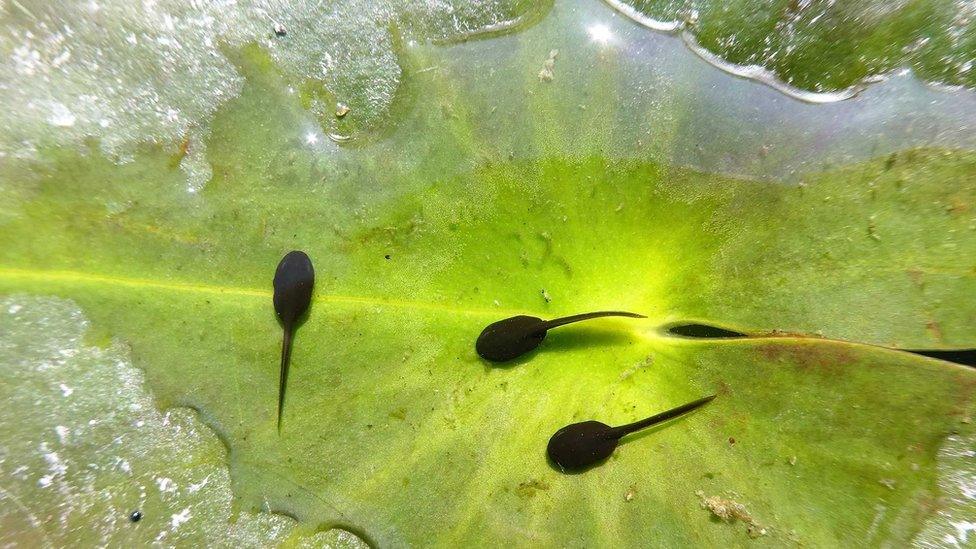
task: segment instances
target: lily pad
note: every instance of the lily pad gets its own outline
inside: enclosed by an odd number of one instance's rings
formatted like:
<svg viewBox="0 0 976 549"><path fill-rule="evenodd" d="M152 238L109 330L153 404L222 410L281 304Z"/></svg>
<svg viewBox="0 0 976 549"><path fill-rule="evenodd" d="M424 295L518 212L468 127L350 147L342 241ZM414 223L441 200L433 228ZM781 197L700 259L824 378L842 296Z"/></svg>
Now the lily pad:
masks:
<svg viewBox="0 0 976 549"><path fill-rule="evenodd" d="M234 496L252 543L267 522L296 527L268 510L298 519L295 532L267 531L267 542L305 543L318 532L340 527L377 546L539 544L548 546L739 545L749 542L825 546L966 540L952 525L973 513L972 487L976 370L901 350L972 349L976 319L976 153L912 134L838 162L823 150L801 151L806 128L784 115L767 140L777 152L750 149L731 128L740 113L718 115L704 152L694 153L710 100L693 82L718 82L742 98L776 92L701 65L648 77L647 91L628 85L634 49L666 47L635 26L609 28L612 41L575 40L614 12L598 3L554 8L537 26L506 36L451 45L403 43L399 104L381 130L355 146L333 143L289 74L261 44L227 49L242 89L214 110L202 148L213 177L188 193L179 139L142 144L128 163L104 155L99 145L39 148L35 161L0 166L0 292L10 293L8 315L33 314L39 327L58 311L89 320L70 324L71 342L38 332L36 344L55 356L59 345L89 357L128 360L143 371L153 407L193 407L226 445ZM624 439L611 460L580 475L563 475L546 461L546 441L564 424L591 419L617 426L710 394L718 398L694 414ZM272 311L271 278L280 257L293 248L309 253L317 275L310 315L296 333L280 434L275 425L281 328ZM538 350L503 368L479 360L473 342L486 324L517 313L547 318L598 310L628 310L648 319L603 319L553 330ZM5 368L32 367L44 359L24 330L0 336ZM46 421L0 423L5 448L21 439L27 449L5 454L13 464L38 443ZM126 539L134 524L121 520L104 529L80 525L67 531L66 544ZM744 177L740 171L767 176L766 157L818 158L790 178ZM38 483L24 481L0 501L38 501L44 509L57 505ZM678 337L669 326L704 324L745 334L724 339ZM216 467L223 457L212 440L195 454L176 444L172 454ZM77 379L111 384L111 369L99 362L96 377L66 356ZM29 515L10 513L16 540L37 541ZM132 478L113 473L122 518L131 510L125 490ZM65 444L82 464L91 449L44 433L50 444ZM11 392L32 414L27 374ZM146 456L147 475L174 458ZM831 109L783 100L782 109ZM885 108L910 117L896 101ZM551 59L551 79L539 77Z"/></svg>

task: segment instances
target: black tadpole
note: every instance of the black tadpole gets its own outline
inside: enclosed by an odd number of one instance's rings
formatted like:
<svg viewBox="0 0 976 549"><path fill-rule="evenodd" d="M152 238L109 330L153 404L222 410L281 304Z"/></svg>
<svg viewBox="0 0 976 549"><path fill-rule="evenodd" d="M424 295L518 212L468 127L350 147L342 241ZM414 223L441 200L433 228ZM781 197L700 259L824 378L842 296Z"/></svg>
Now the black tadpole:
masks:
<svg viewBox="0 0 976 549"><path fill-rule="evenodd" d="M280 434L285 390L290 357L293 332L297 322L305 312L310 304L314 282L314 272L310 258L303 251L291 251L283 257L277 267L273 282L274 292L273 296L274 308L282 324L284 332L281 355L277 417L277 429Z"/></svg>
<svg viewBox="0 0 976 549"><path fill-rule="evenodd" d="M569 316L546 321L537 317L520 315L504 319L488 325L481 333L476 342L476 352L483 358L492 362L505 362L516 358L538 347L546 336L548 330L563 325L599 317L615 316L637 318L647 318L643 315L619 311L602 311Z"/></svg>
<svg viewBox="0 0 976 549"><path fill-rule="evenodd" d="M672 419L700 407L714 399L715 394L632 423L617 427L612 427L597 421L586 421L569 425L558 430L550 439L547 446L547 453L551 461L563 472L572 472L581 471L601 462L611 455L623 436L662 422Z"/></svg>

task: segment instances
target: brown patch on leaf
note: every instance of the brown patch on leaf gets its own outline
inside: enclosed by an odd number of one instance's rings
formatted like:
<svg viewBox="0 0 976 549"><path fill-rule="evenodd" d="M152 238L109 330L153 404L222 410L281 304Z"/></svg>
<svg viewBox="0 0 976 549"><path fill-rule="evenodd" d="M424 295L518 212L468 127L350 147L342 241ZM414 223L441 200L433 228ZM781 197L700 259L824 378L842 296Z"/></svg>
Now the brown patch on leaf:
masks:
<svg viewBox="0 0 976 549"><path fill-rule="evenodd" d="M788 345L771 343L757 347L757 351L766 361L787 363L803 370L816 370L831 374L840 374L846 365L854 361L850 351L838 345L808 345L804 344Z"/></svg>
<svg viewBox="0 0 976 549"><path fill-rule="evenodd" d="M169 166L172 169L178 167L189 152L191 143L189 135L187 135L181 142L176 153L170 157Z"/></svg>
<svg viewBox="0 0 976 549"><path fill-rule="evenodd" d="M389 417L400 420L404 420L406 416L406 412L407 412L405 408L399 408L389 413Z"/></svg>
<svg viewBox="0 0 976 549"><path fill-rule="evenodd" d="M721 396L726 396L732 393L731 387L723 380L719 380L717 383L716 393Z"/></svg>
<svg viewBox="0 0 976 549"><path fill-rule="evenodd" d="M773 329L773 330L762 332L757 332L753 333L753 337L767 337L772 338L776 337L789 338L801 338L822 339L824 338L823 334L800 332L778 329Z"/></svg>
<svg viewBox="0 0 976 549"><path fill-rule="evenodd" d="M924 516L932 516L946 510L947 506L947 503L943 497L941 497L924 494L916 498L916 503Z"/></svg>
<svg viewBox="0 0 976 549"><path fill-rule="evenodd" d="M891 169L895 164L897 160L897 153L893 153L884 161L884 170L887 171Z"/></svg>
<svg viewBox="0 0 976 549"><path fill-rule="evenodd" d="M933 320L929 320L926 324L926 328L931 334L933 338L937 341L941 343L943 342L943 335L941 327L937 321Z"/></svg>
<svg viewBox="0 0 976 549"><path fill-rule="evenodd" d="M869 218L867 225L867 235L874 240L879 241L882 239L878 233L874 215Z"/></svg>
<svg viewBox="0 0 976 549"><path fill-rule="evenodd" d="M915 268L905 270L911 280L917 287L922 288L924 287L924 273L922 270Z"/></svg>
<svg viewBox="0 0 976 549"><path fill-rule="evenodd" d="M956 215L960 215L964 214L969 211L970 207L966 202L957 197L952 199L950 204L946 206L946 211L951 214Z"/></svg>
<svg viewBox="0 0 976 549"><path fill-rule="evenodd" d="M547 491L551 486L547 483L533 478L532 480L520 483L516 489L516 492L521 499L528 499L534 497L538 491Z"/></svg>

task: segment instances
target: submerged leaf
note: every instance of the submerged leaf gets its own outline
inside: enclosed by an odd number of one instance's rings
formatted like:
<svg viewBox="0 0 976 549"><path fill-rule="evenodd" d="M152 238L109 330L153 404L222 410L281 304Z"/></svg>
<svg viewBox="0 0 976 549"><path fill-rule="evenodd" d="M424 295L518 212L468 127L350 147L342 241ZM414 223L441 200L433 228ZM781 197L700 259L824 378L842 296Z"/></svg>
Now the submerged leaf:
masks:
<svg viewBox="0 0 976 549"><path fill-rule="evenodd" d="M976 51L976 10L970 2L926 0L918 2L887 2L876 0L849 0L842 2L823 0L778 0L771 2L748 0L723 1L703 0L606 0L622 13L651 28L673 31L683 28L691 45L718 59L732 71L741 66L761 79L774 78L786 83L802 96L806 91L827 92L860 87L899 68L911 66L923 79L942 84L976 87L976 71L972 70ZM766 75L755 71L756 66L766 69Z"/></svg>

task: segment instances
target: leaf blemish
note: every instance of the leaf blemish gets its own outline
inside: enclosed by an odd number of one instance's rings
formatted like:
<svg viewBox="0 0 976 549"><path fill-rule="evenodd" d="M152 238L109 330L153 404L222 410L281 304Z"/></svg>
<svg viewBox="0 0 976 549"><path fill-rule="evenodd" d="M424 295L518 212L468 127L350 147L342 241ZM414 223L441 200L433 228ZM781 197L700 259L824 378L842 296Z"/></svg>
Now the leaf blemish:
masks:
<svg viewBox="0 0 976 549"><path fill-rule="evenodd" d="M401 420L401 421L405 420L406 414L406 408L399 408L389 413L389 417L395 419Z"/></svg>
<svg viewBox="0 0 976 549"><path fill-rule="evenodd" d="M506 362L517 358L537 348L543 341L549 329L589 319L613 316L635 318L647 318L643 315L619 311L601 311L563 317L547 321L540 318L526 315L519 315L494 322L485 328L476 340L476 350L479 356L491 362Z"/></svg>
<svg viewBox="0 0 976 549"><path fill-rule="evenodd" d="M560 429L551 437L547 446L547 456L560 472L580 472L600 463L610 457L624 436L688 413L706 404L715 398L714 394L635 422L617 427L611 427L601 422L592 420L572 424Z"/></svg>
<svg viewBox="0 0 976 549"><path fill-rule="evenodd" d="M886 171L891 169L895 165L897 158L897 153L891 153L891 155L885 160L884 169Z"/></svg>
<svg viewBox="0 0 976 549"><path fill-rule="evenodd" d="M776 343L770 343L756 348L756 352L766 361L786 364L802 370L811 372L816 371L832 375L838 375L842 373L847 365L853 361L853 356L849 348L838 346L787 345Z"/></svg>
<svg viewBox="0 0 976 549"><path fill-rule="evenodd" d="M303 251L291 251L282 258L278 265L273 281L274 292L273 297L274 308L284 330L280 365L277 416L277 429L280 435L281 422L293 332L310 305L314 281L314 272L310 258Z"/></svg>
<svg viewBox="0 0 976 549"><path fill-rule="evenodd" d="M643 369L649 368L654 362L654 355L647 355L644 359L638 362L620 374L619 379L622 381L627 380Z"/></svg>
<svg viewBox="0 0 976 549"><path fill-rule="evenodd" d="M516 489L516 492L521 499L528 499L533 497L540 491L548 491L551 486L547 483L533 478L532 480L520 483Z"/></svg>
<svg viewBox="0 0 976 549"><path fill-rule="evenodd" d="M543 82L551 82L554 77L554 70L556 58L557 58L559 53L558 49L554 49L550 51L548 56L544 62L541 70L539 71L538 76L539 80Z"/></svg>
<svg viewBox="0 0 976 549"><path fill-rule="evenodd" d="M767 531L764 527L760 526L751 515L743 504L731 498L727 498L719 496L705 496L704 492L700 490L695 493L700 498L702 508L707 510L716 518L727 523L731 523L738 520L747 524L747 532L750 537L754 538L766 535Z"/></svg>

